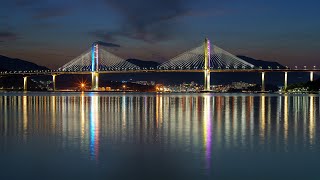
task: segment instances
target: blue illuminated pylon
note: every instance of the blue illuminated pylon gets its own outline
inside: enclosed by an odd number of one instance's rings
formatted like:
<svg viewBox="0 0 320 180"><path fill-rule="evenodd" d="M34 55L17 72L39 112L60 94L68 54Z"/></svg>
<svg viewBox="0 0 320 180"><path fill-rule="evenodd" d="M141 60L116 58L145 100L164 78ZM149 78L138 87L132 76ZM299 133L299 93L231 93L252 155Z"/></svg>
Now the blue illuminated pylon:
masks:
<svg viewBox="0 0 320 180"><path fill-rule="evenodd" d="M99 48L98 43L94 42L96 43L93 43L91 51L92 66L91 68L92 72L98 71L99 69L99 60L98 62L99 56Z"/></svg>
<svg viewBox="0 0 320 180"><path fill-rule="evenodd" d="M99 72L98 74L99 68L99 48L98 43L93 43L91 51L91 64L92 64L91 68L92 76L92 90L98 90L99 86Z"/></svg>

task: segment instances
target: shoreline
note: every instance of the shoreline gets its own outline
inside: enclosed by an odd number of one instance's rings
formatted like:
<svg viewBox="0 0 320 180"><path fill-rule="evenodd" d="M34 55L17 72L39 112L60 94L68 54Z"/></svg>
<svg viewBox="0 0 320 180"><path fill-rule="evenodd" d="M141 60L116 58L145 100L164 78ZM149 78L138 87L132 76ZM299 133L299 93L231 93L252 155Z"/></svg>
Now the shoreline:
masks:
<svg viewBox="0 0 320 180"><path fill-rule="evenodd" d="M117 93L146 93L165 94L268 94L291 95L298 94L296 95L303 94L320 94L320 90L319 92L274 92L264 92L260 91L248 92L216 92L210 91L190 92L154 92L132 91L76 91L66 90L46 91L33 91L5 90L0 90L0 93L104 93L108 94Z"/></svg>

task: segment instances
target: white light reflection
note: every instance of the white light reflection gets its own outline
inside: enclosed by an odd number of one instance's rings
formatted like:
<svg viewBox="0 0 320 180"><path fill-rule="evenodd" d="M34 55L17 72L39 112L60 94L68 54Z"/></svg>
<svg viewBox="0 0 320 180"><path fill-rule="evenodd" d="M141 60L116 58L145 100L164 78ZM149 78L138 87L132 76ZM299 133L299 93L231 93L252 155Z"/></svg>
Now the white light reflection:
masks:
<svg viewBox="0 0 320 180"><path fill-rule="evenodd" d="M238 113L238 96L233 96L232 99L233 103L232 104L232 114L233 112L232 121L232 143L233 141L232 145L236 147L238 146L238 115L237 117Z"/></svg>
<svg viewBox="0 0 320 180"><path fill-rule="evenodd" d="M6 111L8 111L6 107L7 106L8 106L7 96L4 96L4 118L3 116L4 120L4 135L7 136L8 132L7 133L8 129L8 112Z"/></svg>
<svg viewBox="0 0 320 180"><path fill-rule="evenodd" d="M121 121L122 122L121 125L121 137L125 137L126 131L126 117L127 113L126 108L127 110L127 104L126 97L124 94L121 99L122 100L121 105L122 118Z"/></svg>
<svg viewBox="0 0 320 180"><path fill-rule="evenodd" d="M241 98L241 103L242 101L241 106L241 145L244 149L245 145L246 131L247 126L246 128L246 99L243 95Z"/></svg>
<svg viewBox="0 0 320 180"><path fill-rule="evenodd" d="M231 132L230 125L230 101L229 96L226 96L225 99L225 125L224 123L225 127L225 145L227 149L230 147L230 138L231 134L230 130Z"/></svg>
<svg viewBox="0 0 320 180"><path fill-rule="evenodd" d="M90 157L95 160L98 160L99 150L99 101L98 97L99 96L93 95L91 96L91 100L90 119Z"/></svg>
<svg viewBox="0 0 320 180"><path fill-rule="evenodd" d="M265 117L266 119L265 104L265 96L263 93L260 97L260 121L259 125L261 126L259 126L260 143L262 143L264 146L265 136L265 127L266 121Z"/></svg>
<svg viewBox="0 0 320 180"><path fill-rule="evenodd" d="M23 103L22 101L23 109L23 136L25 142L26 140L27 133L28 123L28 101L27 97L28 98L27 96L23 96Z"/></svg>
<svg viewBox="0 0 320 180"><path fill-rule="evenodd" d="M85 135L86 131L85 126L85 99L84 92L82 92L80 101L80 113L81 129L81 145L80 143L81 149L85 149L83 148L85 141Z"/></svg>
<svg viewBox="0 0 320 180"><path fill-rule="evenodd" d="M249 102L248 107L250 115L250 148L253 148L253 143L254 127L254 97L252 96L249 97Z"/></svg>
<svg viewBox="0 0 320 180"><path fill-rule="evenodd" d="M276 142L277 146L275 147L279 147L279 141L280 127L280 123L282 115L282 96L279 96L277 100L277 111L276 126Z"/></svg>
<svg viewBox="0 0 320 180"><path fill-rule="evenodd" d="M222 133L221 135L222 131L222 107L223 105L221 104L225 104L223 102L224 99L220 96L217 96L216 99L217 109L217 113L216 111L217 117L216 115L217 121L215 130L217 133L216 132L217 136L217 145L221 145L222 143Z"/></svg>
<svg viewBox="0 0 320 180"><path fill-rule="evenodd" d="M54 129L55 131L56 125L56 115L57 111L56 106L56 96L52 96L50 97L51 107L51 112L52 118L51 116L52 124L51 122L52 129Z"/></svg>
<svg viewBox="0 0 320 180"><path fill-rule="evenodd" d="M315 101L314 100L314 96L310 96L310 109L309 107L310 113L309 118L310 116L309 125L309 135L310 145L312 149L312 145L313 146L315 142L315 139L316 135L315 137L316 132L315 127L315 110L314 105Z"/></svg>
<svg viewBox="0 0 320 180"><path fill-rule="evenodd" d="M163 109L162 111L163 105L163 96L158 94L156 96L156 125L158 129L160 123L160 125L162 125L163 117Z"/></svg>
<svg viewBox="0 0 320 180"><path fill-rule="evenodd" d="M284 98L284 139L285 147L287 150L288 134L288 115L289 117L288 110L289 112L288 108L289 109L288 97L287 94Z"/></svg>
<svg viewBox="0 0 320 180"><path fill-rule="evenodd" d="M212 116L211 111L210 96L204 96L204 100L203 119L204 126L203 124L204 132L203 130L204 136L204 143L206 163L206 167L209 171L210 167L211 155L211 123L212 119L211 118Z"/></svg>

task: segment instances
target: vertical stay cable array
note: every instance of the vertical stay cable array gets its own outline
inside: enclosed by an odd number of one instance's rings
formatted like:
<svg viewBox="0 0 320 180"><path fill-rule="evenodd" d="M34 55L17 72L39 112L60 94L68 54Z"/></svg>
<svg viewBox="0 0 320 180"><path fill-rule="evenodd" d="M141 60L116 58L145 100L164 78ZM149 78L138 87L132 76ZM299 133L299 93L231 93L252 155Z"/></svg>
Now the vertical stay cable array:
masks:
<svg viewBox="0 0 320 180"><path fill-rule="evenodd" d="M58 70L63 71L87 71L91 70L91 48L90 48L79 56L73 59L58 69Z"/></svg>
<svg viewBox="0 0 320 180"><path fill-rule="evenodd" d="M244 68L244 69L248 68L252 68L255 66L245 61L226 51L214 45L211 51L210 65L215 69L223 69L236 68L234 69L240 68Z"/></svg>
<svg viewBox="0 0 320 180"><path fill-rule="evenodd" d="M177 70L189 70L204 69L205 64L204 45L202 45L190 50L183 53L158 66L158 69ZM255 67L251 64L212 44L210 51L210 57L209 61L211 69L245 69L251 68ZM99 51L97 55L99 58L97 68L98 71L111 71L134 70L139 70L140 67L129 62L111 53L100 46ZM92 71L92 54L90 49L79 56L69 62L60 68L58 69L61 71Z"/></svg>
<svg viewBox="0 0 320 180"><path fill-rule="evenodd" d="M102 48L101 48L99 52L100 61L99 66L99 71L110 70L128 70L139 69L139 67L138 66L131 63L109 52Z"/></svg>
<svg viewBox="0 0 320 180"><path fill-rule="evenodd" d="M99 58L97 67L98 67L97 71L114 71L127 70L131 70L140 69L139 66L133 64L109 52L100 46L99 49L97 56ZM79 56L75 58L58 69L60 71L69 71L73 72L82 71L92 71L92 51L93 50L89 49Z"/></svg>
<svg viewBox="0 0 320 180"><path fill-rule="evenodd" d="M204 46L202 45L200 46L185 52L181 54L158 66L158 69L202 69L204 65L204 54L203 50Z"/></svg>
<svg viewBox="0 0 320 180"><path fill-rule="evenodd" d="M204 69L205 64L204 61L205 58L204 53L204 45L202 45L198 47L185 52L173 58L166 62L165 62L158 66L158 69L169 69L167 70L173 69L171 70L178 69ZM235 69L240 68L245 69L254 67L255 66L241 59L222 49L217 46L213 45L212 46L210 50L210 68L213 69Z"/></svg>

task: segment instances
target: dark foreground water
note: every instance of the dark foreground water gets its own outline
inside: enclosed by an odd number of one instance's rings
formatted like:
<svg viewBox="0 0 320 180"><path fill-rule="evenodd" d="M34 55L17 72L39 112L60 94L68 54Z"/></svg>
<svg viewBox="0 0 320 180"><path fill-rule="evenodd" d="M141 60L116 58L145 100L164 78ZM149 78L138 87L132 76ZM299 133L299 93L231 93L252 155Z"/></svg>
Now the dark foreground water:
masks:
<svg viewBox="0 0 320 180"><path fill-rule="evenodd" d="M224 94L139 94L121 93L117 94L101 93L0 93L0 179L84 179L88 180L127 179L194 179L198 180L205 179L250 179L254 180L269 179L320 179L320 110L320 100L318 95L260 95Z"/></svg>

